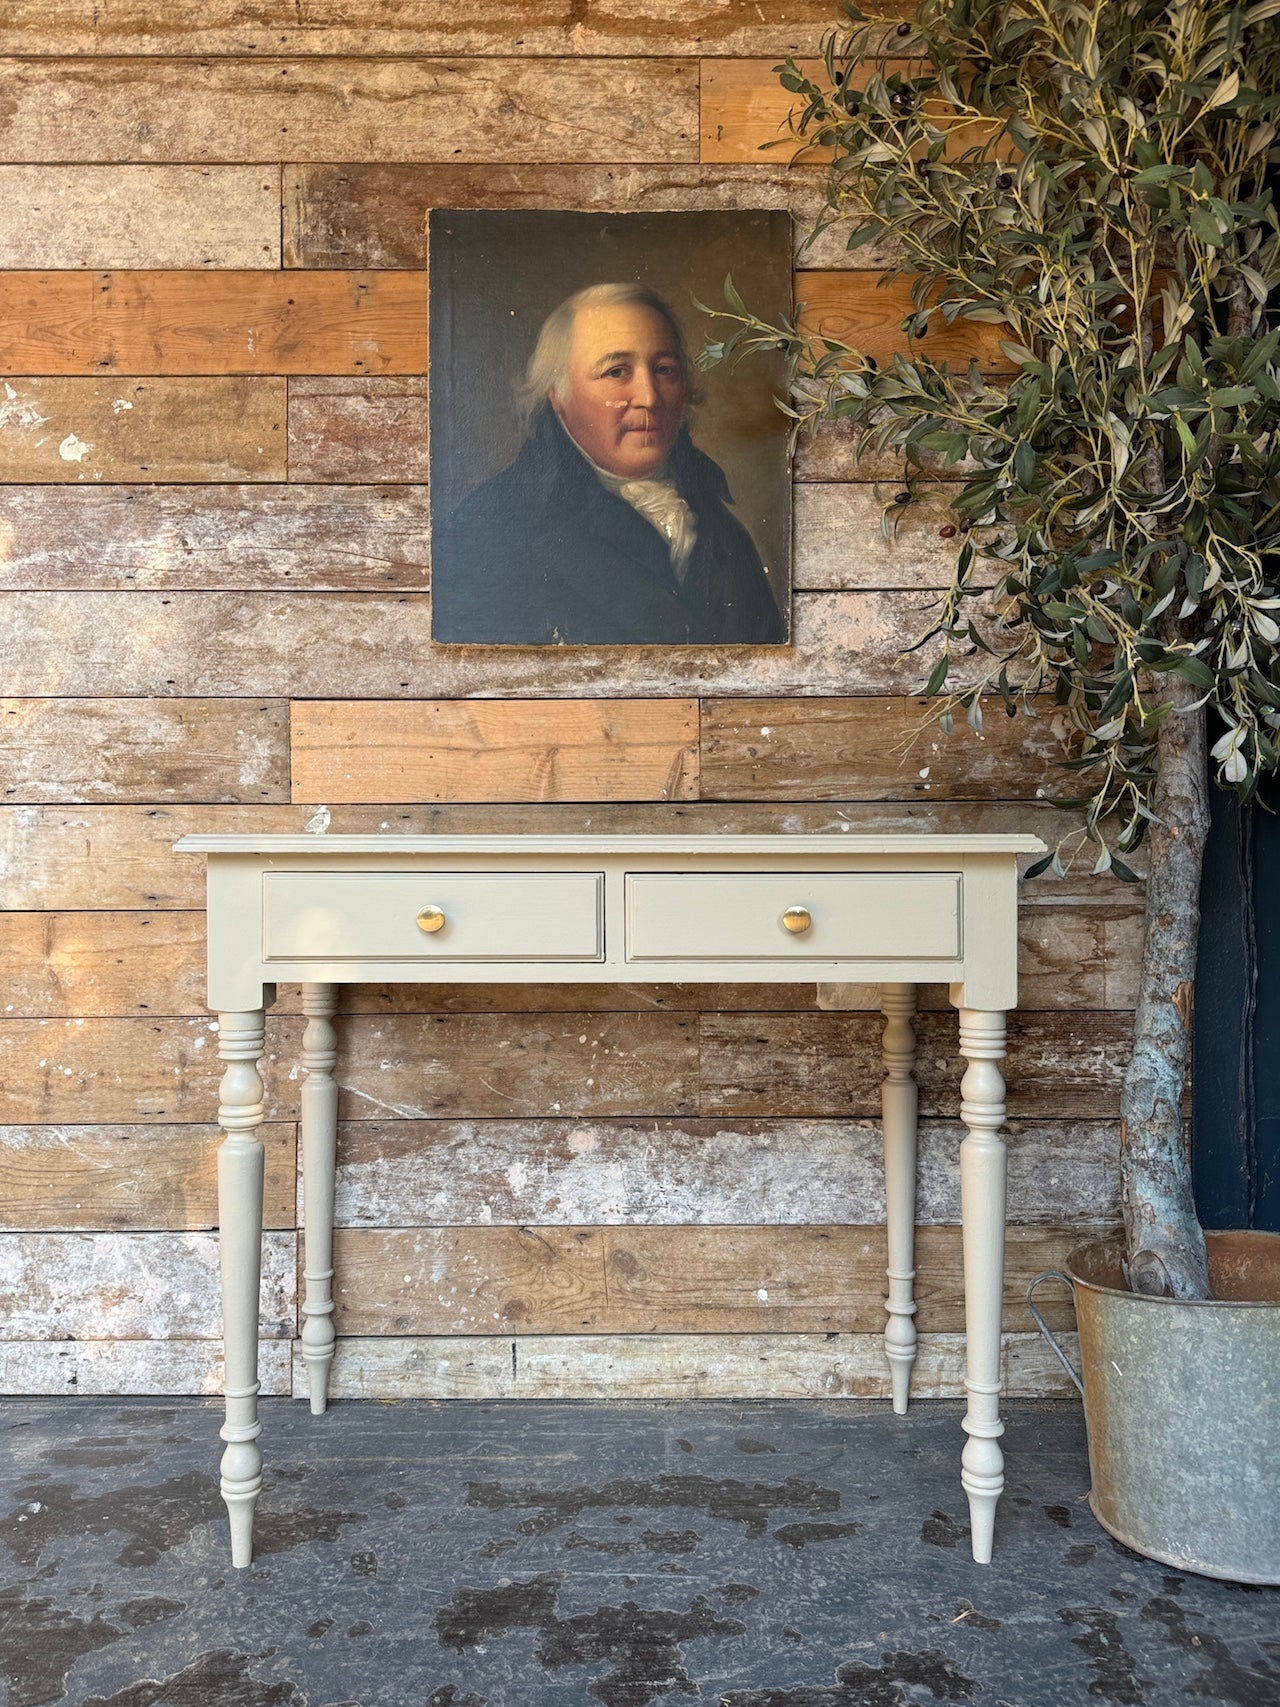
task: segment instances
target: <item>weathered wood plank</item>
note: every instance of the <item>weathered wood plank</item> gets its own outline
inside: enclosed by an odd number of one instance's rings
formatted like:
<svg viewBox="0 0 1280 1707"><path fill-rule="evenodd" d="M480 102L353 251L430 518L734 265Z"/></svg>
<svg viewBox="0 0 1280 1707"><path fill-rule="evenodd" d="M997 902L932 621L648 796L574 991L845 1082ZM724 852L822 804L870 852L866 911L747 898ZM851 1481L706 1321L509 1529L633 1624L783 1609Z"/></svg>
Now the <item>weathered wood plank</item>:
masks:
<svg viewBox="0 0 1280 1707"><path fill-rule="evenodd" d="M173 852L173 843L185 834L200 832L312 833L475 834L614 832L684 834L882 832L1033 833L1052 843L1078 826L1077 818L1046 803L954 803L917 800L898 803L799 802L792 806L753 803L603 804L596 806L427 806L395 808L283 806L85 806L76 808L0 805L0 909L19 911L105 909L182 910L204 906L204 861ZM1023 908L1071 906L1086 898L1130 910L1142 895L1110 878L1092 878L1087 861L1079 861L1062 880L1046 877L1023 889Z"/></svg>
<svg viewBox="0 0 1280 1707"><path fill-rule="evenodd" d="M335 1398L428 1399L554 1398L631 1400L664 1399L889 1398L889 1378L881 1334L766 1334L530 1335L511 1340L494 1337L343 1337L338 1340L329 1391ZM1010 1398L1074 1398L1076 1392L1038 1333L1005 1335L1002 1351L1002 1385ZM958 1333L921 1334L912 1379L912 1399L964 1398L964 1337ZM294 1397L307 1398L307 1379L299 1351L296 1358ZM1059 1333L1067 1355L1078 1361L1075 1334Z"/></svg>
<svg viewBox="0 0 1280 1707"><path fill-rule="evenodd" d="M529 55L813 53L834 20L829 0L649 0L642 11L623 0L487 0L460 9L452 0L366 0L357 10L333 0L252 0L208 0L196 9L157 0L61 0L54 14L46 0L10 0L0 23L0 51L20 55L121 54L392 54ZM911 9L906 0L887 0L880 10L894 16Z"/></svg>
<svg viewBox="0 0 1280 1707"><path fill-rule="evenodd" d="M0 1022L0 1124L24 1125L207 1122L217 1113L216 1024L208 1019L6 1019ZM297 1119L296 1096L282 1114L271 1106L268 1119Z"/></svg>
<svg viewBox="0 0 1280 1707"><path fill-rule="evenodd" d="M335 1234L335 1321L339 1334L757 1333L873 1333L883 1330L884 1232L880 1226L748 1227L619 1228L339 1229ZM917 1321L923 1332L956 1332L963 1327L962 1251L959 1227L922 1227L917 1233ZM1041 1268L1060 1267L1071 1250L1095 1229L1011 1226L1006 1241L1004 1326L1023 1333L1034 1327L1025 1305L1026 1285ZM1050 1324L1071 1325L1070 1301L1045 1301Z"/></svg>
<svg viewBox="0 0 1280 1707"><path fill-rule="evenodd" d="M1047 702L1038 718L1007 718L999 705L985 717L983 732L975 734L962 719L949 737L929 719L937 704L923 699L779 699L702 701L700 794L707 799L913 798L1028 799L1051 797L1066 785L1060 768L1067 729L1065 715Z"/></svg>
<svg viewBox="0 0 1280 1707"><path fill-rule="evenodd" d="M341 802L683 800L698 794L698 701L657 699L629 701L475 701L397 702L295 701L292 710L292 798L297 801Z"/></svg>
<svg viewBox="0 0 1280 1707"><path fill-rule="evenodd" d="M341 1338L337 1343L329 1384L330 1398L373 1396L390 1400L413 1397L484 1399L515 1396L517 1357L514 1341L500 1336L435 1336L429 1337ZM293 1397L306 1398L308 1387L299 1349ZM597 1343L588 1340L579 1342L585 1349Z"/></svg>
<svg viewBox="0 0 1280 1707"><path fill-rule="evenodd" d="M682 1336L527 1336L515 1341L503 1338L341 1338L338 1343L330 1390L335 1398L396 1399L600 1398L629 1399L889 1397L881 1335L696 1335ZM9 1396L220 1395L224 1383L217 1340L168 1340L0 1342L0 1392ZM1072 1399L1077 1395L1038 1333L1005 1335L1003 1388L1008 1397ZM961 1334L922 1334L911 1386L914 1398L963 1398L964 1345ZM298 1353L292 1396L305 1399L308 1391L297 1342L266 1340L259 1347L259 1376L264 1397L290 1394L290 1357ZM1075 1335L1058 1333L1068 1355L1077 1362Z"/></svg>
<svg viewBox="0 0 1280 1707"><path fill-rule="evenodd" d="M95 481L232 482L284 480L286 472L286 381L282 378L125 379L117 378L0 378L0 483L70 483Z"/></svg>
<svg viewBox="0 0 1280 1707"><path fill-rule="evenodd" d="M218 1226L216 1153L221 1134L214 1125L127 1126L114 1125L0 1126L0 1227L3 1231L210 1229ZM258 1129L265 1150L264 1225L270 1229L292 1229L296 1222L296 1129L292 1123L271 1122Z"/></svg>
<svg viewBox="0 0 1280 1707"><path fill-rule="evenodd" d="M219 271L215 273L131 271L98 275L93 332L101 350L101 365L122 373L173 374L422 374L427 366L426 273Z"/></svg>
<svg viewBox="0 0 1280 1707"><path fill-rule="evenodd" d="M14 375L71 373L86 374L96 372L93 318L95 291L94 275L87 272L17 272L0 272L0 370Z"/></svg>
<svg viewBox="0 0 1280 1707"><path fill-rule="evenodd" d="M884 1218L883 1141L880 1122L863 1120L540 1121L355 1121L340 1128L336 1220L355 1227L623 1224L680 1225L875 1223ZM1117 1123L1061 1119L1045 1123L1014 1122L1009 1131L1009 1220L1017 1225L1087 1223L1119 1218ZM916 1218L920 1224L955 1224L960 1218L957 1156L964 1129L956 1122L922 1123Z"/></svg>
<svg viewBox="0 0 1280 1707"><path fill-rule="evenodd" d="M340 1116L347 1119L422 1118L458 1114L483 1115L693 1113L696 1097L697 1053L696 1021L674 1013L554 1013L545 1015L411 1015L355 1017L344 1026L337 1068ZM277 1077L297 1059L272 1053Z"/></svg>
<svg viewBox="0 0 1280 1707"><path fill-rule="evenodd" d="M796 480L803 483L840 482L883 482L893 488L902 488L907 466L901 453L879 453L869 450L860 458L858 454L859 434L850 421L824 423L803 434L797 446L793 469ZM970 458L951 465L937 453L919 453L919 464L912 467L918 479L928 482L936 493L940 488L960 481L979 468Z"/></svg>
<svg viewBox="0 0 1280 1707"><path fill-rule="evenodd" d="M882 1072L879 1056L880 1021L870 1014L766 1015L707 1014L701 1017L701 1116L814 1117L877 1113ZM1009 1056L1004 1066L1010 1115L1025 1118L1053 1116L1109 1120L1117 1117L1120 1083L1131 1047L1132 1019L1127 1013L1042 1013L1023 1010L1009 1017ZM959 1086L964 1067L958 1054L955 1021L943 1014L925 1013L917 1019L919 1103L922 1116L955 1118L959 1111Z"/></svg>
<svg viewBox="0 0 1280 1707"><path fill-rule="evenodd" d="M851 252L846 247L849 230L831 229L810 244L806 242L823 208L824 168L787 167L763 157L749 165L729 166L710 175L701 165L553 167L516 163L422 166L325 164L285 167L283 189L284 265L288 267L348 267L415 268L427 264L426 217L431 208L573 208L585 211L677 211L711 209L781 209L793 212L797 264L807 268L857 268L879 271L899 258L896 244L878 241Z"/></svg>
<svg viewBox="0 0 1280 1707"><path fill-rule="evenodd" d="M280 168L247 166L60 166L0 165L0 203L8 212L0 228L0 268L274 268L280 265Z"/></svg>
<svg viewBox="0 0 1280 1707"><path fill-rule="evenodd" d="M17 1396L220 1395L225 1387L220 1345L216 1340L86 1340L0 1341L0 1393ZM291 1389L291 1343L287 1340L265 1340L259 1347L258 1372L262 1396L288 1396Z"/></svg>
<svg viewBox="0 0 1280 1707"><path fill-rule="evenodd" d="M14 696L159 695L442 699L545 696L549 670L564 697L618 698L673 694L880 695L918 691L932 664L933 645L901 659L931 623L932 595L919 592L800 593L794 598L793 644L786 647L572 648L431 646L427 601L421 594L318 594L288 590L278 593L14 592L6 600L15 647L8 661L8 688ZM976 679L988 662L985 658L961 663L956 680Z"/></svg>
<svg viewBox="0 0 1280 1707"><path fill-rule="evenodd" d="M0 912L0 963L4 968L4 1012L28 1018L78 1018L135 1015L203 1015L205 1008L205 917L202 912L152 911Z"/></svg>
<svg viewBox="0 0 1280 1707"><path fill-rule="evenodd" d="M296 482L425 484L429 478L427 384L423 378L375 379L299 378L289 380L288 424L290 480Z"/></svg>
<svg viewBox="0 0 1280 1707"><path fill-rule="evenodd" d="M773 68L758 60L743 58L708 61L701 66L700 111L700 160L705 164L788 161L805 152L801 144L789 136L788 114L797 104L795 94L783 89ZM824 161L826 153L811 149L805 156L810 161ZM806 71L813 70L812 62L802 62Z"/></svg>
<svg viewBox="0 0 1280 1707"><path fill-rule="evenodd" d="M321 374L422 374L427 367L426 276L423 272L138 271L0 271L0 370L13 375L90 375L111 372L128 375Z"/></svg>
<svg viewBox="0 0 1280 1707"><path fill-rule="evenodd" d="M870 483L870 474L863 482L798 484L795 488L793 585L804 590L875 589L944 589L952 586L959 548L963 543L949 502L957 487L932 482L918 486L915 502L899 505L892 500L902 486L897 477L882 486ZM972 585L991 584L995 576L979 562L970 576ZM893 531L887 539L881 527L886 515Z"/></svg>
<svg viewBox="0 0 1280 1707"><path fill-rule="evenodd" d="M1118 909L1104 918L1105 1006L1117 1008L1136 1007L1144 941L1145 915L1132 909Z"/></svg>
<svg viewBox="0 0 1280 1707"><path fill-rule="evenodd" d="M797 443L792 469L797 492L801 485L828 482L881 482L891 491L902 490L906 476L906 466L901 453L868 453L859 457L857 434L848 422L831 422L804 432ZM944 468L939 457L929 460L929 480L937 485L946 482L949 473L958 480L957 471Z"/></svg>
<svg viewBox="0 0 1280 1707"><path fill-rule="evenodd" d="M700 119L700 158L704 164L724 164L754 160L773 161L795 158L802 146L789 136L788 113L804 105L795 94L783 87L776 72L776 59L720 58L702 60ZM950 153L977 145L986 135L988 127L977 121L953 129L948 140ZM883 71L907 70L909 61L892 60L892 38ZM849 72L849 87L863 88L867 74L856 66ZM801 60L801 69L821 79L821 60ZM808 148L803 157L810 161L828 158L827 150Z"/></svg>
<svg viewBox="0 0 1280 1707"><path fill-rule="evenodd" d="M542 1115L681 1115L695 1112L697 1076L696 1021L671 1013L555 1014L356 1015L343 1026L337 1073L343 1119L432 1118L439 1116L512 1117ZM0 1019L0 1123L19 1125L208 1121L217 1106L216 1023L208 1019L146 1018L24 1019ZM268 1119L297 1119L301 1024L295 1017L268 1018L264 1075Z"/></svg>
<svg viewBox="0 0 1280 1707"><path fill-rule="evenodd" d="M320 591L426 590L428 495L423 487L250 485L180 486L95 486L18 488L5 497L6 528L0 538L0 590L278 590L288 586Z"/></svg>
<svg viewBox="0 0 1280 1707"><path fill-rule="evenodd" d="M10 1302L0 1322L0 1338L7 1340L56 1339L141 1340L219 1338L222 1334L217 1239L213 1233L29 1233L0 1234L0 1293ZM296 1234L276 1231L263 1235L260 1335L265 1339L290 1338L296 1331Z"/></svg>
<svg viewBox="0 0 1280 1707"><path fill-rule="evenodd" d="M0 795L12 802L139 801L284 801L289 795L289 708L285 701L210 699L85 699L0 699Z"/></svg>
<svg viewBox="0 0 1280 1707"><path fill-rule="evenodd" d="M528 1119L521 1121L345 1121L340 1136L336 1221L349 1226L646 1224L670 1225L862 1223L883 1219L883 1156L879 1124L871 1121L646 1121ZM219 1132L211 1125L0 1126L0 1228L7 1230L207 1229L217 1225L215 1161ZM1118 1132L1113 1122L1013 1123L1010 1132L1009 1220L1019 1224L1090 1223L1118 1215ZM960 1219L956 1159L962 1128L929 1121L922 1126L918 1222L945 1225ZM267 1154L266 1225L287 1230L295 1223L295 1128L273 1121L260 1130Z"/></svg>
<svg viewBox="0 0 1280 1707"><path fill-rule="evenodd" d="M697 61L685 58L531 60L514 56L455 60L121 57L48 61L11 59L0 62L6 105L2 158L17 163L129 162L424 161L636 162L693 161L698 158Z"/></svg>
<svg viewBox="0 0 1280 1707"><path fill-rule="evenodd" d="M912 343L902 329L903 323L917 313L911 297L912 279L894 276L877 282L872 274L818 271L804 274L802 303L798 303L800 328L812 335L844 343L886 366L898 352L918 351L938 363L947 362L963 370L974 360L983 372L994 374L1012 372L1012 365L999 349L999 340L1007 335L1007 328L961 319L947 326L940 313L929 319L925 333L918 330Z"/></svg>
<svg viewBox="0 0 1280 1707"><path fill-rule="evenodd" d="M343 1025L337 1070L340 1114L352 1120L698 1114L705 1118L872 1118L879 1115L881 1018L871 1013L704 1013L697 1018L670 1012L354 1015ZM5 1019L0 1020L0 1122L18 1125L208 1121L217 1105L214 1021L196 1018ZM1066 1012L1011 1015L1008 1102L1014 1118L1113 1119L1133 1022L1130 1014ZM928 1118L957 1118L961 1072L952 1017L928 1012L919 1020L921 1109ZM293 1016L271 1017L264 1071L269 1119L296 1119L300 1024Z"/></svg>

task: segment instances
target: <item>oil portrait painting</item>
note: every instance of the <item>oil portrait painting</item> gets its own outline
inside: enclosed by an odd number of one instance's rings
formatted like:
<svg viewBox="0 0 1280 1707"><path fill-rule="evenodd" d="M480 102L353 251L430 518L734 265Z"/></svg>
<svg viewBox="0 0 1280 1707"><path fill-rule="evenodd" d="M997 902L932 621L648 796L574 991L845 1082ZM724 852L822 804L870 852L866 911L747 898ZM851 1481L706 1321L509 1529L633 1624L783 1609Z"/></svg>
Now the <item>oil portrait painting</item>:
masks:
<svg viewBox="0 0 1280 1707"><path fill-rule="evenodd" d="M786 452L787 422L773 401L783 379L779 362L699 374L695 360L712 324L695 303L720 303L727 273L749 299L790 310L791 219L778 212L612 213L435 210L429 221L432 634L437 643L524 645L775 645L788 641L790 594L790 482Z"/></svg>

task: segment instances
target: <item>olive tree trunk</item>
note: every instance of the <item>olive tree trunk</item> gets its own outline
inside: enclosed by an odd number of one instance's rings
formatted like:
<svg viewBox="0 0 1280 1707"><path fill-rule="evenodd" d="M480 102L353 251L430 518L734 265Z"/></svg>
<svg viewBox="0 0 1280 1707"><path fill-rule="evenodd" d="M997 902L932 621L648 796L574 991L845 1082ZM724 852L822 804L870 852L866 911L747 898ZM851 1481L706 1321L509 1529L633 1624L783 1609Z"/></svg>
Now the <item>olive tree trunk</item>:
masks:
<svg viewBox="0 0 1280 1707"><path fill-rule="evenodd" d="M1210 1296L1204 1236L1194 1209L1188 1136L1183 1119L1199 923L1200 884L1209 813L1204 710L1195 706L1199 691L1180 675L1166 676L1173 707L1158 729L1157 778L1151 803L1156 818L1145 841L1149 850L1144 951L1132 1059L1123 1084L1121 1174L1130 1285L1135 1292L1199 1300Z"/></svg>

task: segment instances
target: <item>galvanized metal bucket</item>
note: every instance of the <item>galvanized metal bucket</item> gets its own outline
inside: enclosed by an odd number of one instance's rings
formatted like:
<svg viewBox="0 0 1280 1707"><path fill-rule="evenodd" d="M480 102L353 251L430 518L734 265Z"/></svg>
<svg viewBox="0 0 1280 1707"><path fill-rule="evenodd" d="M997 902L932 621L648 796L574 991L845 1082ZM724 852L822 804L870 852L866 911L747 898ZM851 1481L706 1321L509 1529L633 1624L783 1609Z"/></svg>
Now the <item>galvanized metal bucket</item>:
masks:
<svg viewBox="0 0 1280 1707"><path fill-rule="evenodd" d="M1280 1584L1280 1233L1210 1232L1207 1236L1213 1301L1192 1303L1135 1295L1125 1288L1122 1239L1079 1246L1069 1257L1066 1272L1041 1273L1028 1289L1028 1303L1042 1332L1084 1396L1091 1476L1090 1508L1103 1527L1119 1541L1150 1558L1203 1575L1252 1584ZM1036 1309L1031 1295L1050 1277L1073 1288L1079 1334L1083 1384Z"/></svg>

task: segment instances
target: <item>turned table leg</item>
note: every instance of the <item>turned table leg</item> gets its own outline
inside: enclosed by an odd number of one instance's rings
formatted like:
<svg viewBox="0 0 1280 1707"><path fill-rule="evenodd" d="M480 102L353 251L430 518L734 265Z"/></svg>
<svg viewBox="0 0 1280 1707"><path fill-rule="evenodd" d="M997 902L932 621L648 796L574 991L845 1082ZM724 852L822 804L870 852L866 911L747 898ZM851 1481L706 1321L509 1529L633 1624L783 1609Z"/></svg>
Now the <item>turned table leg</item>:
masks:
<svg viewBox="0 0 1280 1707"><path fill-rule="evenodd" d="M302 1007L307 1018L300 1061L307 1074L301 1089L301 1133L305 1224L302 1347L312 1414L322 1414L327 1407L329 1373L334 1353L332 1239L336 1163L337 1087L332 1074L336 1059L336 1032L331 1020L336 1006L336 988L333 984L303 984Z"/></svg>
<svg viewBox="0 0 1280 1707"><path fill-rule="evenodd" d="M258 1339L263 1203L264 1151L256 1133L264 1117L263 1086L257 1066L264 1050L264 1011L222 1012L219 1016L218 1053L228 1064L220 1086L219 1124L226 1135L218 1150L218 1188L225 1375L225 1422L220 1432L226 1444L221 1461L221 1492L229 1513L233 1566L240 1569L251 1564L254 1509L262 1484L261 1424L258 1418Z"/></svg>
<svg viewBox="0 0 1280 1707"><path fill-rule="evenodd" d="M962 1483L969 1500L974 1560L983 1564L991 1560L996 1505L1004 1485L999 1412L1002 1296L1005 1224L1005 1144L999 1134L1005 1118L1004 1081L998 1064L1006 1053L1005 1013L960 1008L960 1051L968 1063L961 1085L961 1116L967 1131L960 1148L961 1201L965 1293L967 1414L962 1425L968 1436L962 1455Z"/></svg>
<svg viewBox="0 0 1280 1707"><path fill-rule="evenodd" d="M890 1371L893 1408L898 1415L906 1412L911 1371L916 1355L915 1303L913 1298L917 1131L917 1088L913 1073L917 1049L913 1022L918 994L914 984L882 984L880 1005L886 1022L883 1038L884 1079L881 1090L884 1149L888 1267L887 1321L884 1340Z"/></svg>

